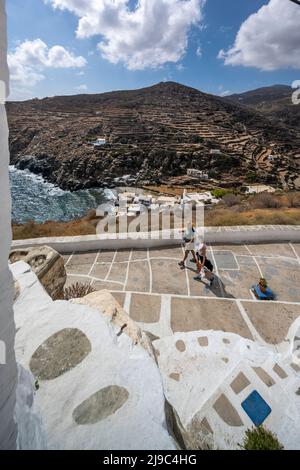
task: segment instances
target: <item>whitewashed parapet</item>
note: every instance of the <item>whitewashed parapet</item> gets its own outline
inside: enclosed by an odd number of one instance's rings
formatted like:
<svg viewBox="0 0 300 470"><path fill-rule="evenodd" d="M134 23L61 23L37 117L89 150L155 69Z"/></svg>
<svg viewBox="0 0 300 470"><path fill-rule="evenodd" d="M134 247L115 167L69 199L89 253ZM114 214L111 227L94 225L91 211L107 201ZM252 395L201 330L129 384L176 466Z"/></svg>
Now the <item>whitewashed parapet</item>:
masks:
<svg viewBox="0 0 300 470"><path fill-rule="evenodd" d="M16 448L17 428L14 419L14 414L16 397L17 369L14 350L15 328L12 305L13 297L13 288L12 277L8 268L8 257L11 241L10 216L11 208L8 173L9 158L8 141L8 130L6 114L4 102L8 94L8 71L6 58L7 50L5 0L0 0L0 202L0 232L1 236L0 249L0 449L12 450Z"/></svg>
<svg viewBox="0 0 300 470"><path fill-rule="evenodd" d="M207 242L214 243L239 243L250 242L254 243L267 242L295 242L300 241L300 225L262 225L256 226L243 226L221 227L209 227L205 229L205 237Z"/></svg>
<svg viewBox="0 0 300 470"><path fill-rule="evenodd" d="M182 242L178 232L173 230L169 232L152 232L150 239L149 233L137 233L135 238L118 237L110 235L97 235L66 237L42 238L37 239L17 240L13 242L13 248L17 248L35 246L41 246L45 245L50 246L60 252L66 253L71 252L81 252L102 249L153 248L174 245L178 245ZM223 227L206 227L204 231L206 242L213 243L223 243L236 244L248 242L254 243L281 242L300 242L300 225L291 226L277 225L266 225L262 226L245 226ZM174 237L177 233L177 238Z"/></svg>

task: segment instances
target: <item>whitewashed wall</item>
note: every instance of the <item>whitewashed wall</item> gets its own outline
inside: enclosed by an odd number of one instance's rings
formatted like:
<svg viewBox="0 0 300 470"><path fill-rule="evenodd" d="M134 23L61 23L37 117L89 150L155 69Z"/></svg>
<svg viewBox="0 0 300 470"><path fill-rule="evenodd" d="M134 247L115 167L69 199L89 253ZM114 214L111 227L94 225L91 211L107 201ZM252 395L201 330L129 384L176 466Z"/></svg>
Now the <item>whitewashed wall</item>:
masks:
<svg viewBox="0 0 300 470"><path fill-rule="evenodd" d="M171 232L152 232L152 238L149 238L149 233L131 234L136 236L136 238L125 238L108 235L94 235L67 237L59 237L19 240L13 241L12 246L15 250L25 247L49 246L61 253L82 252L103 249L109 250L114 249L149 248L155 248L173 245L181 245L182 235L178 230L175 238L175 231L171 229ZM202 229L198 230L199 236L209 243L231 244L248 243L300 242L300 226L290 226L253 226L219 227L205 227L204 234Z"/></svg>
<svg viewBox="0 0 300 470"><path fill-rule="evenodd" d="M11 243L10 215L11 207L8 173L9 156L8 141L8 129L4 101L8 94L8 71L6 59L7 49L5 4L5 0L0 0L0 118L0 331L1 351L6 353L0 355L0 449L16 449L17 427L14 421L14 416L17 376L17 369L14 350L15 328L12 305L13 299L13 287L12 278L8 266L8 255Z"/></svg>

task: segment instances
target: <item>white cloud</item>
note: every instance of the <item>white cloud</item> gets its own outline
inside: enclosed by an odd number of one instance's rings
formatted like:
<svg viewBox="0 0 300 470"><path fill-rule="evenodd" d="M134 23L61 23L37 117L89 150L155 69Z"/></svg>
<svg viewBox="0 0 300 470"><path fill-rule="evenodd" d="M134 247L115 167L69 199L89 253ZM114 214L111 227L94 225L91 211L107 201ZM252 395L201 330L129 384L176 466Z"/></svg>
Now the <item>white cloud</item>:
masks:
<svg viewBox="0 0 300 470"><path fill-rule="evenodd" d="M288 68L300 69L300 7L290 1L276 0L270 0L268 4L260 8L256 13L251 15L241 26L237 34L234 45L227 51L221 50L219 54L219 58L224 59L226 65L237 65L257 67L262 70L269 71Z"/></svg>
<svg viewBox="0 0 300 470"><path fill-rule="evenodd" d="M221 97L225 97L230 95L233 93L229 90L224 90L220 95Z"/></svg>
<svg viewBox="0 0 300 470"><path fill-rule="evenodd" d="M98 49L101 53L102 57L115 64L120 62L125 64L128 69L135 70L150 68L157 68L168 62L178 62L184 56L188 43L188 34L191 26L200 24L202 17L202 9L206 0L139 0L133 8L128 0L43 0L47 3L51 3L54 8L67 9L80 18L76 34L78 38L87 38L93 36L99 36L101 40L98 45Z"/></svg>
<svg viewBox="0 0 300 470"><path fill-rule="evenodd" d="M46 69L53 68L57 69L62 68L80 68L86 66L86 61L82 56L77 57L63 47L59 45L49 48L40 38L32 41L25 41L17 45L16 49L8 54L8 62L10 70L10 75L11 81L19 86L28 87L32 87L45 78L44 73Z"/></svg>
<svg viewBox="0 0 300 470"><path fill-rule="evenodd" d="M185 69L184 65L180 63L176 65L176 69L180 72L184 71Z"/></svg>
<svg viewBox="0 0 300 470"><path fill-rule="evenodd" d="M224 97L228 96L232 94L233 93L229 90L224 89L224 86L222 85L221 84L218 88L219 92L219 96Z"/></svg>
<svg viewBox="0 0 300 470"><path fill-rule="evenodd" d="M203 54L201 46L198 46L196 50L196 55L200 57L202 57Z"/></svg>
<svg viewBox="0 0 300 470"><path fill-rule="evenodd" d="M89 90L88 89L88 86L86 84L82 84L74 88L75 90L80 92L85 91Z"/></svg>

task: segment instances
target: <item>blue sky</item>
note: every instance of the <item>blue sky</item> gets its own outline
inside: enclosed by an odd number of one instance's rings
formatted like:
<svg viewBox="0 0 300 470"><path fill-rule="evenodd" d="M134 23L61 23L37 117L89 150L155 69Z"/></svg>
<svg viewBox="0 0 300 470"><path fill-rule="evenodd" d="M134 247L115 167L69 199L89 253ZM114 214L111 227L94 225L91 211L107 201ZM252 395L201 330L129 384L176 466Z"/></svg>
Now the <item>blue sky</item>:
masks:
<svg viewBox="0 0 300 470"><path fill-rule="evenodd" d="M80 93L99 93L112 90L140 88L165 80L176 81L213 94L224 95L279 83L291 85L293 81L300 79L300 8L286 0L139 0L40 0L26 0L26 9L20 0L7 0L9 52L12 84L11 99L18 99Z"/></svg>

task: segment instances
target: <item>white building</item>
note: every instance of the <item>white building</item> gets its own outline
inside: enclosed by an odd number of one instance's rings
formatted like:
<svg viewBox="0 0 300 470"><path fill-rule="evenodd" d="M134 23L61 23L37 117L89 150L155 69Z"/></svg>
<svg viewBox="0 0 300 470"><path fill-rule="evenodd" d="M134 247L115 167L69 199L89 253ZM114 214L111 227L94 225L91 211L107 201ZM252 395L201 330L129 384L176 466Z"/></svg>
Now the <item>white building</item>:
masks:
<svg viewBox="0 0 300 470"><path fill-rule="evenodd" d="M183 197L183 202L184 204L188 204L190 203L194 205L192 206L196 206L198 204L217 204L221 201L220 200L214 197L210 191L198 193L187 193L185 190Z"/></svg>
<svg viewBox="0 0 300 470"><path fill-rule="evenodd" d="M158 204L159 204L166 207L172 207L177 204L179 203L179 201L178 197L160 196L158 196L155 202Z"/></svg>
<svg viewBox="0 0 300 470"><path fill-rule="evenodd" d="M119 201L130 203L133 203L136 198L136 194L132 192L124 192L120 194L119 195Z"/></svg>
<svg viewBox="0 0 300 470"><path fill-rule="evenodd" d="M211 149L210 151L210 155L222 155L222 154L221 150L217 149Z"/></svg>
<svg viewBox="0 0 300 470"><path fill-rule="evenodd" d="M148 195L141 195L137 197L139 203L148 207L150 207L152 203L152 196Z"/></svg>
<svg viewBox="0 0 300 470"><path fill-rule="evenodd" d="M98 138L97 140L91 143L94 147L98 147L106 144L106 139L104 138Z"/></svg>
<svg viewBox="0 0 300 470"><path fill-rule="evenodd" d="M201 170L193 169L188 169L187 171L187 175L193 177L200 179L207 180L209 179L208 173L205 172Z"/></svg>
<svg viewBox="0 0 300 470"><path fill-rule="evenodd" d="M250 185L246 187L246 194L257 194L265 192L270 193L274 193L275 191L275 189L270 186L260 184L262 185Z"/></svg>

